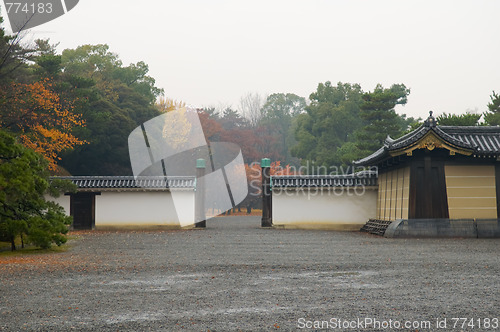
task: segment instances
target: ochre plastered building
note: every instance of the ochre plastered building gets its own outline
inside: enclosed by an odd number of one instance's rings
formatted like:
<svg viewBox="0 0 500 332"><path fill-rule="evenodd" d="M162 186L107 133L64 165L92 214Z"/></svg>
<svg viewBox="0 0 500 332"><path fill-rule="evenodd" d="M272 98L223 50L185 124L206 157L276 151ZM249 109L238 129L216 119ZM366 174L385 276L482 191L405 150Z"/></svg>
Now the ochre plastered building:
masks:
<svg viewBox="0 0 500 332"><path fill-rule="evenodd" d="M358 165L378 166L378 189L376 219L385 221L431 219L437 220L441 219L456 220L471 219L475 221L498 219L500 214L500 127L482 126L439 126L431 114L423 125L410 133L395 140L388 137L381 148L369 156L354 163Z"/></svg>

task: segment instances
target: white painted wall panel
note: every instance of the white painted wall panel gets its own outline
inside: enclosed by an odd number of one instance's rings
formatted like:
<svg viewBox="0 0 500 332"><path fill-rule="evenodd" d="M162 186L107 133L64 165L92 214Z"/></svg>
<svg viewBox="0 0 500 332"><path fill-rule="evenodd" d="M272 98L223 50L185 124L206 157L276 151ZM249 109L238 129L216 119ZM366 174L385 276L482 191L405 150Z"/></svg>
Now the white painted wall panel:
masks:
<svg viewBox="0 0 500 332"><path fill-rule="evenodd" d="M194 224L194 191L181 191L175 192L177 210L174 206L171 192L163 191L156 192L152 191L146 192L109 192L105 191L96 197L96 228L128 226L185 226Z"/></svg>
<svg viewBox="0 0 500 332"><path fill-rule="evenodd" d="M327 187L323 190L314 188L311 190L296 190L277 191L273 190L272 204L272 211L273 225L289 228L323 228L345 230L357 230L371 218L375 218L376 214L377 196L377 192L376 188L365 188L364 190L360 188L355 191L351 188L340 188L336 191L328 191Z"/></svg>

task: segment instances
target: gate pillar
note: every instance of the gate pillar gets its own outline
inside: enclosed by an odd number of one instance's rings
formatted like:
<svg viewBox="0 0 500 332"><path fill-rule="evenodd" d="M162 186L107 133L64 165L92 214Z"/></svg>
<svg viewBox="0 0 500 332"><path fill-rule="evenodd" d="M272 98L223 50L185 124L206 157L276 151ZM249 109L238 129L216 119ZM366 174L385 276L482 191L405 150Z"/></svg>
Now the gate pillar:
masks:
<svg viewBox="0 0 500 332"><path fill-rule="evenodd" d="M262 212L261 227L272 227L272 204L271 181L271 163L269 158L264 158L261 160L262 182L262 197L263 201L262 208Z"/></svg>

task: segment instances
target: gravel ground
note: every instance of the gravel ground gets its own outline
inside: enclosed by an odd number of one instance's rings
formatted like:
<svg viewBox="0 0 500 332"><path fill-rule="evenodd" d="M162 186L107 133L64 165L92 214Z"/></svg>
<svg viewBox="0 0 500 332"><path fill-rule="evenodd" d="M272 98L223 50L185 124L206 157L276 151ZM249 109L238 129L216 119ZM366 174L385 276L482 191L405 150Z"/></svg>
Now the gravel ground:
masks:
<svg viewBox="0 0 500 332"><path fill-rule="evenodd" d="M397 330L397 322L416 324L411 330L401 325L399 330L437 331L436 319L447 320L441 331L474 331L479 330L478 319L499 318L500 254L498 239L386 239L361 233L322 231L260 229L260 217L228 217L209 220L205 230L146 232L79 232L67 252L0 258L0 330L12 331L23 330L58 331L75 330L108 331L141 331L145 330L184 331L236 331L305 330L309 327L319 330L371 331L378 327L351 321L359 318L361 323L378 322L388 330ZM452 318L473 318L475 326L460 328ZM335 324L345 324L350 323L351 329L335 328Z"/></svg>

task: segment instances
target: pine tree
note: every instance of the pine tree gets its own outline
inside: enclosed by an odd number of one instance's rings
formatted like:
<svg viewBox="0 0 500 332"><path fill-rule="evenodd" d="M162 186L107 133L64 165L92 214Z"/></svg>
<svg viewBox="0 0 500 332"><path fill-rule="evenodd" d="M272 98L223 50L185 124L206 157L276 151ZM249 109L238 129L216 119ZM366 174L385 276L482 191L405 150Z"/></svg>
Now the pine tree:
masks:
<svg viewBox="0 0 500 332"><path fill-rule="evenodd" d="M496 93L493 90L492 95L490 95L491 102L487 105L489 110L489 111L485 112L484 116L485 122L489 125L496 126L500 125L500 95Z"/></svg>
<svg viewBox="0 0 500 332"><path fill-rule="evenodd" d="M479 126L479 121L482 115L480 114L475 114L468 112L464 114L459 114L461 115L444 113L436 118L437 123L442 126Z"/></svg>
<svg viewBox="0 0 500 332"><path fill-rule="evenodd" d="M395 84L388 88L384 88L382 85L378 84L373 92L366 93L362 96L363 102L360 107L360 117L369 123L357 132L357 147L366 154L372 153L378 149L383 145L384 141L388 135L394 138L400 135L404 129L401 125L400 117L396 113L394 107L399 104L402 105L406 104L410 90L403 84Z"/></svg>
<svg viewBox="0 0 500 332"><path fill-rule="evenodd" d="M58 187L65 191L74 190L74 186L59 182L51 184L48 177L48 163L44 158L33 151L16 142L15 138L1 129L0 131L0 237L10 241L12 250L16 249L15 240L17 236L21 236L37 246L44 248L49 248L53 242L59 245L67 241L64 235L68 230L68 226L71 222L71 217L66 216L62 207L55 203L45 200L45 194L49 193L55 196L59 193Z"/></svg>

